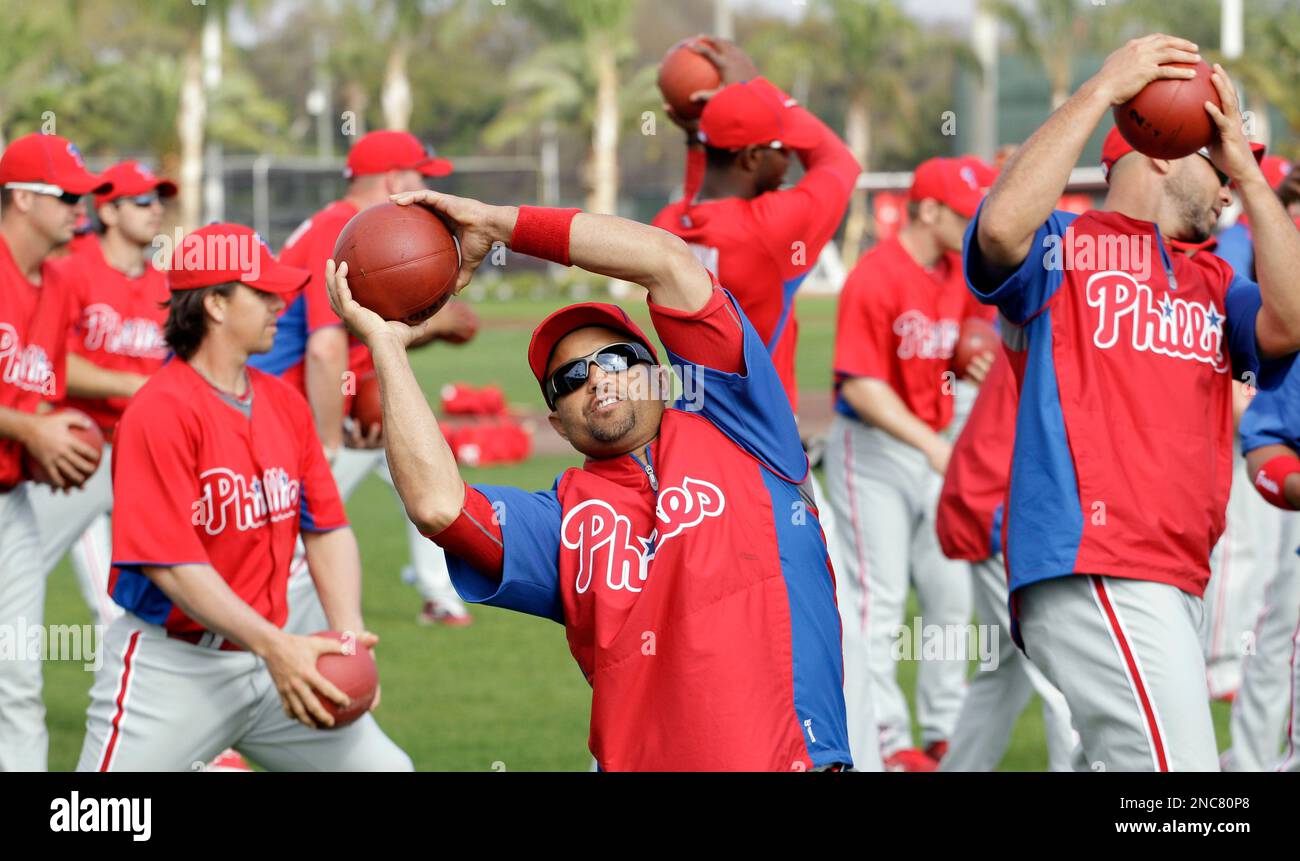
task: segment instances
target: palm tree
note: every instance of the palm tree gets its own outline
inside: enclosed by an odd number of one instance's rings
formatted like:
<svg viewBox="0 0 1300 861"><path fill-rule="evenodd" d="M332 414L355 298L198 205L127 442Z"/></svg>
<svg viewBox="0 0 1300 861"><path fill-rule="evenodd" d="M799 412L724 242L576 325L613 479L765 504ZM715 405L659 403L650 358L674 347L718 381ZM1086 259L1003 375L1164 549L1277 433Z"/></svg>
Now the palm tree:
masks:
<svg viewBox="0 0 1300 861"><path fill-rule="evenodd" d="M589 211L611 213L616 211L619 185L618 145L621 120L630 98L621 86L620 71L634 55L634 42L627 28L635 5L634 0L522 0L521 9L548 41L513 70L511 77L515 96L489 126L484 137L493 147L539 128L549 117L589 130L590 146L584 169L584 184L587 190L586 207ZM643 69L634 79L629 92L644 105L654 69Z"/></svg>
<svg viewBox="0 0 1300 861"><path fill-rule="evenodd" d="M1090 20L1082 11L1083 5L1077 0L1035 0L1028 11L1018 0L982 0L986 8L1012 28L1018 49L1041 64L1046 74L1050 89L1052 110L1059 108L1068 98L1071 92L1074 60L1086 47Z"/></svg>
<svg viewBox="0 0 1300 861"><path fill-rule="evenodd" d="M1229 64L1229 73L1237 75L1238 83L1261 98L1263 102L1275 106L1291 130L1293 139L1287 154L1294 158L1300 155L1300 149L1294 142L1294 136L1300 133L1300 106L1294 96L1300 87L1300 11L1292 8L1275 16L1253 19L1247 34L1248 49L1241 58Z"/></svg>
<svg viewBox="0 0 1300 861"><path fill-rule="evenodd" d="M43 83L50 69L68 47L75 35L72 23L76 18L67 0L27 4L5 4L4 14L5 24L0 30L0 80L5 83L0 89L0 151L7 143L7 127L18 112L21 95L31 91Z"/></svg>

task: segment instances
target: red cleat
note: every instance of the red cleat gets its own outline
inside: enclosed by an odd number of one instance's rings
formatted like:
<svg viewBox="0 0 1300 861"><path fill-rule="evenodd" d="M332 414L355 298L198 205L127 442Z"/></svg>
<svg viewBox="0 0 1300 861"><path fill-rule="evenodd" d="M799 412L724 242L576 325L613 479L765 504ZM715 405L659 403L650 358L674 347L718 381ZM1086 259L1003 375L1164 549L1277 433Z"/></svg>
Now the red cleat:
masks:
<svg viewBox="0 0 1300 861"><path fill-rule="evenodd" d="M937 768L937 762L920 749L911 748L898 751L886 758L884 762L884 771L889 772L934 772Z"/></svg>
<svg viewBox="0 0 1300 861"><path fill-rule="evenodd" d="M949 743L945 740L941 740L932 743L924 749L924 753L932 759L936 764L940 762L949 750Z"/></svg>
<svg viewBox="0 0 1300 861"><path fill-rule="evenodd" d="M419 624L430 625L439 624L451 627L463 627L472 624L474 618L461 606L457 607L446 603L435 601L426 601L418 618Z"/></svg>
<svg viewBox="0 0 1300 861"><path fill-rule="evenodd" d="M253 772L253 770L241 754L233 749L228 749L216 757L204 770L210 772Z"/></svg>

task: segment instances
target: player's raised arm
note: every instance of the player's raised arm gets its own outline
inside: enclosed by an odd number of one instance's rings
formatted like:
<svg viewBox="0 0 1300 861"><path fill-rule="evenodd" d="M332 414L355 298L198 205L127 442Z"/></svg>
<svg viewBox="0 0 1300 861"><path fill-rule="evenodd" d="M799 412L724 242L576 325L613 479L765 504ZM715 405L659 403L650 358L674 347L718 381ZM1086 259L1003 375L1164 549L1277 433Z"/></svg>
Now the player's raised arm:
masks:
<svg viewBox="0 0 1300 861"><path fill-rule="evenodd" d="M455 290L462 290L495 243L503 243L515 251L645 286L654 304L683 311L696 311L703 307L712 295L712 279L683 241L665 231L615 216L582 213L577 210L536 207L501 207L431 191L397 194L391 199L400 205L423 204L453 223L462 252L462 268Z"/></svg>
<svg viewBox="0 0 1300 861"><path fill-rule="evenodd" d="M1173 63L1196 63L1200 58L1197 45L1179 37L1155 34L1132 40L1110 55L1100 71L1076 91L1014 154L1002 170L980 214L976 236L985 272L996 281L1026 259L1036 230L1050 217L1091 134L1107 111L1133 97L1152 81L1164 78L1194 78L1194 70L1167 65Z"/></svg>
<svg viewBox="0 0 1300 861"><path fill-rule="evenodd" d="M1236 184L1254 237L1256 279L1260 287L1262 305L1256 320L1256 337L1263 353L1274 358L1300 350L1300 285L1296 281L1296 273L1300 271L1300 235L1279 199L1270 187L1243 133L1243 124L1235 88L1222 67L1216 64L1211 78L1223 107L1207 102L1206 108L1217 126L1218 134L1210 149L1214 163Z"/></svg>

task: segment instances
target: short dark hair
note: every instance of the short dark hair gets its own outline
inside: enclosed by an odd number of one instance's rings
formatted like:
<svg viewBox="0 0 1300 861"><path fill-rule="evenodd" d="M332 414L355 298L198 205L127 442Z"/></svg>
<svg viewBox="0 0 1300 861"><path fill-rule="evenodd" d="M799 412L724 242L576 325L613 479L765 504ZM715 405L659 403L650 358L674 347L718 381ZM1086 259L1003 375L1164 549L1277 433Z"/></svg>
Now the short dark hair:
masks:
<svg viewBox="0 0 1300 861"><path fill-rule="evenodd" d="M921 201L909 199L906 205L906 210L909 221L915 221L919 214Z"/></svg>
<svg viewBox="0 0 1300 861"><path fill-rule="evenodd" d="M164 339L181 360L189 360L197 351L207 333L208 325L204 301L208 295L230 296L238 286L237 281L203 288L174 292L164 305L168 310L168 316L164 326Z"/></svg>
<svg viewBox="0 0 1300 861"><path fill-rule="evenodd" d="M12 189L0 187L0 210L8 208L12 202Z"/></svg>

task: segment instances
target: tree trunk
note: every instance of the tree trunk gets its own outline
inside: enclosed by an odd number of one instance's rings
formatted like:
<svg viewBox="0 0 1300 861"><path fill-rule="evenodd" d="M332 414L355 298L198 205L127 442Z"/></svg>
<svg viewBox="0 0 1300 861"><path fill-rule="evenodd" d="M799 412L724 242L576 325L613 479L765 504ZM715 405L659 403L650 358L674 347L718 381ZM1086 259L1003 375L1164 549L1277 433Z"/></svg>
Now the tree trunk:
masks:
<svg viewBox="0 0 1300 861"><path fill-rule="evenodd" d="M868 168L871 142L869 109L866 98L859 94L851 99L846 115L846 144L864 170ZM856 189L851 196L842 250L842 257L845 267L851 269L857 261L868 222L868 207L866 191Z"/></svg>
<svg viewBox="0 0 1300 861"><path fill-rule="evenodd" d="M354 78L347 81L342 89L343 110L352 114L355 119L355 126L352 130L354 135L353 142L367 132L366 123L366 116L369 104L369 95L364 85L358 80Z"/></svg>
<svg viewBox="0 0 1300 861"><path fill-rule="evenodd" d="M407 68L407 62L409 51L409 43L406 35L397 35L388 56L381 100L386 126L389 130L409 131L412 112L412 104L411 88Z"/></svg>
<svg viewBox="0 0 1300 861"><path fill-rule="evenodd" d="M1051 87L1051 110L1054 112L1068 100L1071 90L1072 59L1069 52L1061 51L1051 58L1048 65Z"/></svg>
<svg viewBox="0 0 1300 861"><path fill-rule="evenodd" d="M183 59L182 80L180 90L180 101L177 119L177 131L180 149L179 196L181 227L188 232L200 226L203 185L204 130L206 115L206 99L203 82L200 47L196 40L187 50Z"/></svg>
<svg viewBox="0 0 1300 861"><path fill-rule="evenodd" d="M596 48L594 59L597 79L596 106L592 137L591 183L587 201L587 211L609 214L616 214L619 185L618 160L619 84L617 67L613 49L609 41L601 41Z"/></svg>

